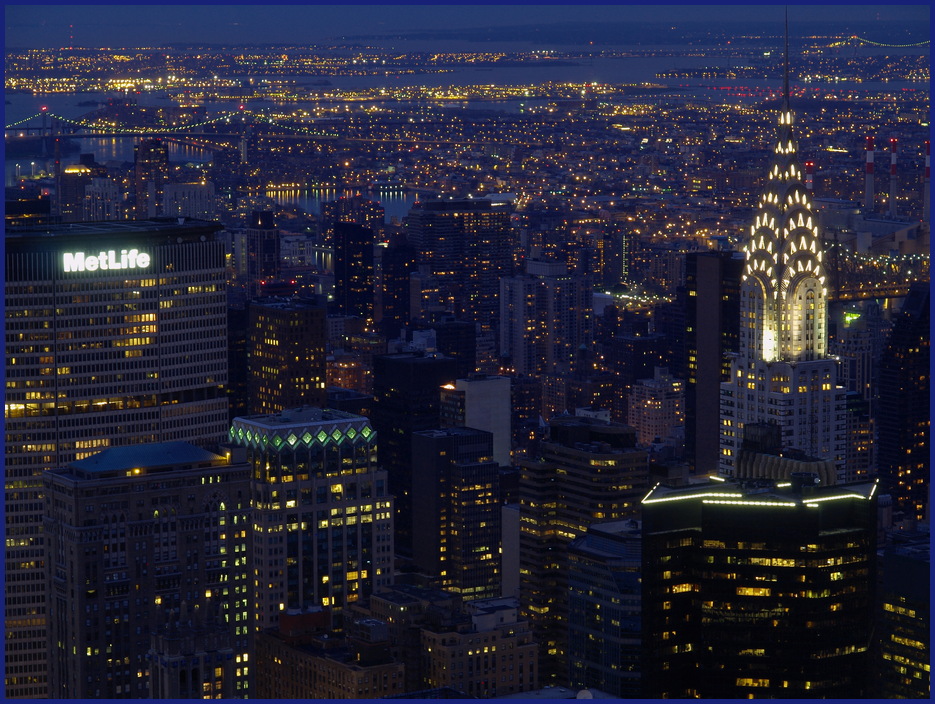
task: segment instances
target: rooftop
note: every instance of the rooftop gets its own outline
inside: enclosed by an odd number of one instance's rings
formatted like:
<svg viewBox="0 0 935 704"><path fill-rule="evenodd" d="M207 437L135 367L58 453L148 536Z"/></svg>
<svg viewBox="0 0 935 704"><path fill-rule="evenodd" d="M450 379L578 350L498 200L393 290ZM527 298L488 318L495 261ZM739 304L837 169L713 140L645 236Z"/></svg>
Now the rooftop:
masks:
<svg viewBox="0 0 935 704"><path fill-rule="evenodd" d="M225 461L225 457L183 441L167 442L109 448L84 459L72 462L67 466L78 476L84 478L102 478L112 473L121 473L134 470L142 471L168 467L184 467L189 468L194 465L213 464Z"/></svg>

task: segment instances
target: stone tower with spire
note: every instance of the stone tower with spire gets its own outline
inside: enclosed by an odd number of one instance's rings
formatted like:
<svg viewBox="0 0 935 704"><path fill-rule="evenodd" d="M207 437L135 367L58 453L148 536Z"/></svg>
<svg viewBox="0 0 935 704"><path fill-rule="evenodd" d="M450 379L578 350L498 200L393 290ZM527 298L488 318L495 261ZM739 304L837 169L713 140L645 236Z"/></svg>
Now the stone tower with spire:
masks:
<svg viewBox="0 0 935 704"><path fill-rule="evenodd" d="M827 355L827 320L828 278L818 223L798 160L789 95L787 37L783 98L767 183L757 203L756 214L743 248L745 263L741 286L740 350L732 364L730 380L721 385L720 475L734 477L744 438L745 425L767 423L780 426L780 441L783 451L796 450L810 458L834 461L842 480L845 445L845 390L837 384L836 359Z"/></svg>

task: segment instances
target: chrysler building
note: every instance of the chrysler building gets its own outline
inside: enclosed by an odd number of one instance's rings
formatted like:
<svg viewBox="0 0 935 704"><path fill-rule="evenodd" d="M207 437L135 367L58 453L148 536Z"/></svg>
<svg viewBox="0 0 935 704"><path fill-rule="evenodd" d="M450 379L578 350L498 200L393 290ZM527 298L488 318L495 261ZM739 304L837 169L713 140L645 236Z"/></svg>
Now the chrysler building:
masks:
<svg viewBox="0 0 935 704"><path fill-rule="evenodd" d="M721 384L720 476L734 477L745 424L768 423L780 426L782 450L797 450L812 458L835 461L839 481L845 481L843 461L845 448L845 390L837 385L836 359L827 355L827 318L828 280L822 243L797 156L797 145L792 133L793 115L789 107L788 74L767 183L757 204L756 215L743 248L745 262L741 286L740 351L732 363L730 380Z"/></svg>

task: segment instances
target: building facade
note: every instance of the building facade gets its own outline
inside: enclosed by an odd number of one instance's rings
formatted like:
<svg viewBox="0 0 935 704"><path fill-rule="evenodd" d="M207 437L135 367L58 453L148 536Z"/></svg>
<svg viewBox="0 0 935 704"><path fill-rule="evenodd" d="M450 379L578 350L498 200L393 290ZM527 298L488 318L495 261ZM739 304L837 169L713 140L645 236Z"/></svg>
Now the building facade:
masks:
<svg viewBox="0 0 935 704"><path fill-rule="evenodd" d="M416 565L439 578L442 589L460 594L464 600L482 599L500 595L500 539L501 535L499 466L492 458L492 434L472 428L448 428L416 432L412 434L413 496L413 559Z"/></svg>
<svg viewBox="0 0 935 704"><path fill-rule="evenodd" d="M108 447L177 440L210 446L224 439L227 422L227 357L224 252L214 224L155 221L71 224L67 229L33 227L7 230L5 279L6 335L5 466L7 529L6 575L17 586L6 594L7 635L18 645L7 652L7 697L45 696L46 653L41 492L42 472L66 465Z"/></svg>
<svg viewBox="0 0 935 704"><path fill-rule="evenodd" d="M642 589L645 698L856 698L865 696L873 627L873 584L876 574L876 483L823 487L812 474L786 481L718 482L678 488L656 486L642 502Z"/></svg>
<svg viewBox="0 0 935 704"><path fill-rule="evenodd" d="M219 649L238 663L236 673L219 662L221 676L214 677L214 668L201 667L195 680L188 681L201 699L203 692L247 698L249 673L245 670L252 644L250 622L250 548L249 465L227 449L225 457L182 441L111 448L43 474L49 626L48 652L49 696L54 699L100 699L149 698L153 669L151 636L169 619L181 630L212 630L222 642ZM163 657L172 656L172 647L159 648Z"/></svg>
<svg viewBox="0 0 935 704"><path fill-rule="evenodd" d="M255 623L258 630L277 627L281 611L328 606L338 619L349 605L392 581L393 549L393 497L389 494L386 472L377 467L377 435L367 418L335 410L305 407L276 414L235 418L230 430L230 442L246 448L247 460L253 468L251 495L254 519L253 542L253 586Z"/></svg>
<svg viewBox="0 0 935 704"><path fill-rule="evenodd" d="M746 424L766 421L781 426L783 448L796 449L816 458L834 460L843 474L846 442L845 389L837 384L837 360L828 354L828 280L818 222L798 164L797 146L792 133L793 114L788 106L788 95L779 116L779 126L765 189L757 203L756 215L744 246L745 262L741 280L739 353L732 363L730 380L721 384L721 448L719 472L724 477L733 476Z"/></svg>

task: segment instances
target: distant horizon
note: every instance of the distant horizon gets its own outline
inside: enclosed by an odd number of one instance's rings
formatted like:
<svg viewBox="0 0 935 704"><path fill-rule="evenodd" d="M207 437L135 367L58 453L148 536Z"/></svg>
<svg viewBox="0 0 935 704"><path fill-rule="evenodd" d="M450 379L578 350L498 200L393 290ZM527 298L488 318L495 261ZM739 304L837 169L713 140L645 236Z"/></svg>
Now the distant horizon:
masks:
<svg viewBox="0 0 935 704"><path fill-rule="evenodd" d="M579 34L592 29L603 37L592 45L608 44L606 33L637 25L661 29L669 25L674 37L685 31L755 28L761 31L774 24L780 32L786 5L501 5L485 4L440 6L428 5L169 5L111 6L107 5L6 5L5 43L8 49L119 48L186 46L300 46L361 41L449 41L461 34L480 47L504 34L519 46L542 40L560 46L563 33ZM801 36L804 26L840 33L855 27L877 29L890 40L895 29L907 41L928 41L930 33L929 5L789 5L789 19L792 32ZM564 45L578 43L568 38Z"/></svg>

